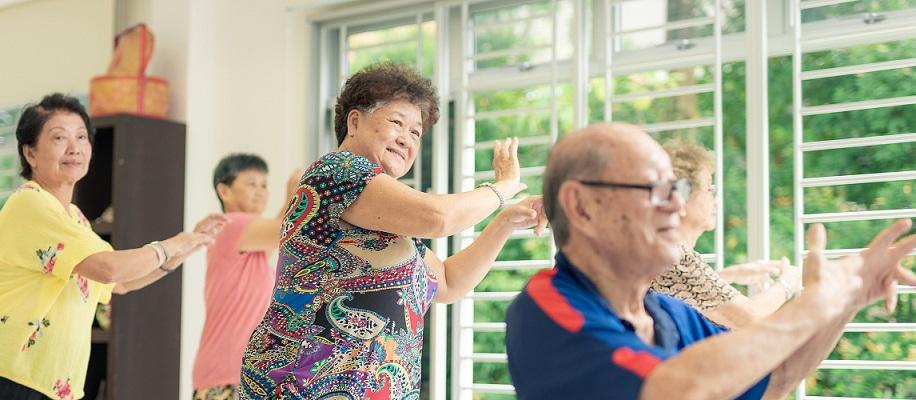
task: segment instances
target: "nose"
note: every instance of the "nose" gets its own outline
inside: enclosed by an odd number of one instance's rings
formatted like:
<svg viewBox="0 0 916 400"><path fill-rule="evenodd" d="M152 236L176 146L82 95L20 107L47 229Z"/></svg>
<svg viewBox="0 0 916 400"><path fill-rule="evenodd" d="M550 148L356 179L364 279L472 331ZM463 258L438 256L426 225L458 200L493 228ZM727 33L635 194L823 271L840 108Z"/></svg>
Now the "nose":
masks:
<svg viewBox="0 0 916 400"><path fill-rule="evenodd" d="M406 137L405 133L397 136L396 141L397 144L402 147L408 147L409 141Z"/></svg>
<svg viewBox="0 0 916 400"><path fill-rule="evenodd" d="M77 155L81 153L80 147L78 141L78 139L74 138L70 138L67 143L68 143L67 149L66 150L66 154L69 155Z"/></svg>

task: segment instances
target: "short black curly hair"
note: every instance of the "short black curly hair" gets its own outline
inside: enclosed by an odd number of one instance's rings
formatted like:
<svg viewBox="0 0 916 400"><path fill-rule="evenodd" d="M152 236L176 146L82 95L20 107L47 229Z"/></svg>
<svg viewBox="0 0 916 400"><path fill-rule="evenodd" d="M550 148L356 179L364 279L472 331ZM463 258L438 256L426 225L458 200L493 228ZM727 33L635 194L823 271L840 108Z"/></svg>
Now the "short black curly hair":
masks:
<svg viewBox="0 0 916 400"><path fill-rule="evenodd" d="M95 131L88 113L83 105L76 98L59 93L54 93L43 97L39 103L26 106L23 110L17 125L16 132L18 152L22 169L20 175L26 179L32 179L32 169L26 159L24 152L24 146L34 147L44 126L51 117L58 113L71 113L79 115L83 121L88 132L90 145L94 144Z"/></svg>
<svg viewBox="0 0 916 400"><path fill-rule="evenodd" d="M437 91L430 80L423 77L411 67L388 62L371 65L350 77L346 82L338 98L335 109L334 127L339 146L343 142L347 134L347 115L354 109L366 112L375 107L393 100L405 100L419 107L421 114L424 132L437 122L439 117L439 108Z"/></svg>

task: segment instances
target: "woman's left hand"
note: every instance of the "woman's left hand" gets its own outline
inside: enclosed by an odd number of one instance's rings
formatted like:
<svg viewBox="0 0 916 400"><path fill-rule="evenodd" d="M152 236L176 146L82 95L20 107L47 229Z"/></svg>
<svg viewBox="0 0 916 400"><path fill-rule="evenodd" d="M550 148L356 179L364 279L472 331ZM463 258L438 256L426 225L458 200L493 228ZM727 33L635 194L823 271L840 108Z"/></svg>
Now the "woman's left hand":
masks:
<svg viewBox="0 0 916 400"><path fill-rule="evenodd" d="M747 263L734 265L723 269L719 274L721 278L730 283L755 286L762 286L770 283L771 276L779 276L782 272L782 261L759 260Z"/></svg>
<svg viewBox="0 0 916 400"><path fill-rule="evenodd" d="M210 236L216 236L230 220L223 213L212 213L199 221L195 226L193 232L206 234Z"/></svg>
<svg viewBox="0 0 916 400"><path fill-rule="evenodd" d="M500 214L513 229L524 229L534 226L534 232L536 236L540 236L545 229L548 222L543 206L542 196L541 195L527 197L514 204L503 209Z"/></svg>

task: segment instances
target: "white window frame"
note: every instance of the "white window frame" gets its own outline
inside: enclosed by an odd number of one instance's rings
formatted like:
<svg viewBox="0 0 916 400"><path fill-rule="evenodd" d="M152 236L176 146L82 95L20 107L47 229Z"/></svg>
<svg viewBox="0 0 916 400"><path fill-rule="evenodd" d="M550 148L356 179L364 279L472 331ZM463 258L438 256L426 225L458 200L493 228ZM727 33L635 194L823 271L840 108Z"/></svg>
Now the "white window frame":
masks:
<svg viewBox="0 0 916 400"><path fill-rule="evenodd" d="M435 80L443 110L448 103L466 104L466 90L481 91L525 87L537 82L573 81L574 94L574 127L586 124L586 94L583 88L591 78L604 76L607 60L592 58L582 50L587 40L578 28L574 38L577 47L570 60L554 60L521 74L514 68L494 69L462 75L465 60L460 54L464 40L467 8L488 0L393 0L384 2L331 0L312 3L333 3L339 7L330 10L316 9L300 0L290 0L290 7L311 8L309 21L320 33L318 45L320 99L316 108L308 111L319 123L319 132L323 132L327 124L325 111L333 104L339 83L325 73L340 61L326 59L329 43L326 28L335 24L359 24L389 19L425 7L434 14L437 30ZM717 65L741 60L747 63L748 179L748 256L753 259L769 257L768 159L766 78L768 57L798 55L802 49L798 39L797 0L776 1L746 0L746 31L695 40L696 49L716 48ZM916 9L884 13L888 19L874 27L855 19L805 23L805 52L891 41L916 37L916 27L907 22L916 20ZM455 182L455 190L467 189L467 178L460 167L450 170L448 163L450 151L460 160L461 146L449 150L448 113L444 112L433 133L432 193L448 193L449 181ZM445 380L448 324L445 305L435 305L432 311L431 332L431 399L446 399ZM670 47L619 55L613 60L617 73L629 73L658 67L675 68L694 65L697 61ZM803 203L801 186L819 183L803 179L800 171L796 170L795 186L796 260L804 255L800 227L812 220L797 208ZM843 361L825 361L821 367L892 368L916 369L912 362L896 361L886 363ZM915 331L916 324L849 324L845 332ZM458 354L452 354L453 382L452 399L467 398L468 393L455 388L465 375ZM909 173L898 176L832 177L833 181L913 178ZM580 27L588 14L584 11L584 0L557 0L575 3L575 20ZM318 134L313 158L329 149L326 135ZM717 223L716 267L721 267L721 211ZM441 257L447 256L447 240L440 239L433 242L433 250ZM826 143L795 145L796 160L800 160L803 153ZM462 136L462 107L456 107L456 136ZM479 390L512 393L505 387L476 385ZM881 217L912 216L912 209L899 213L882 213ZM893 141L913 141L913 136L898 136L883 139ZM459 324L466 313L454 312L452 324ZM858 249L830 251L831 257L851 253ZM495 325L477 324L481 330L500 329ZM876 215L827 216L846 218L868 218ZM462 342L460 329L456 329L452 342ZM900 293L916 293L913 287L900 287ZM721 170L721 151L717 151L717 164ZM716 148L722 148L720 133L716 139ZM799 398L813 398L799 389ZM817 2L843 2L847 0L811 0ZM795 106L796 116L801 112L799 102ZM722 74L716 74L716 84L720 84ZM721 110L716 110L716 119L721 120ZM510 3L521 1L505 0L494 3ZM868 143L851 142L846 145L863 145ZM796 70L796 82L800 79L800 70ZM459 246L464 238L454 238ZM606 0L592 0L593 5ZM717 185L721 185L721 178L717 175ZM797 135L796 144L802 143Z"/></svg>

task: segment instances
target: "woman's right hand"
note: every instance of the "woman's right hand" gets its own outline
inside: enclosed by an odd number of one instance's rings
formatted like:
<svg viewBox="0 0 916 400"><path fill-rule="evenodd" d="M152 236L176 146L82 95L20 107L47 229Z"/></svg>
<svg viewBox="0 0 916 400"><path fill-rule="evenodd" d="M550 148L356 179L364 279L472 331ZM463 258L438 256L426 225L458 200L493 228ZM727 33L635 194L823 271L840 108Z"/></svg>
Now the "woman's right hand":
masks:
<svg viewBox="0 0 916 400"><path fill-rule="evenodd" d="M168 260L162 267L169 270L177 268L186 258L198 250L213 243L215 236L207 233L191 232L182 232L170 238L160 242L164 248L168 256Z"/></svg>
<svg viewBox="0 0 916 400"><path fill-rule="evenodd" d="M494 142L494 151L492 163L496 181L494 185L508 200L527 188L527 184L520 182L520 166L517 152L519 142L517 138L510 138L503 141L498 140Z"/></svg>

